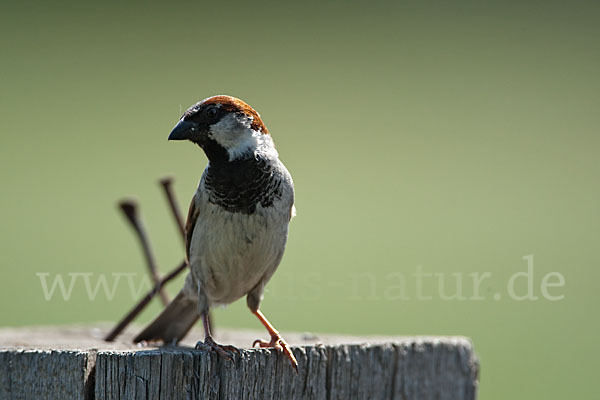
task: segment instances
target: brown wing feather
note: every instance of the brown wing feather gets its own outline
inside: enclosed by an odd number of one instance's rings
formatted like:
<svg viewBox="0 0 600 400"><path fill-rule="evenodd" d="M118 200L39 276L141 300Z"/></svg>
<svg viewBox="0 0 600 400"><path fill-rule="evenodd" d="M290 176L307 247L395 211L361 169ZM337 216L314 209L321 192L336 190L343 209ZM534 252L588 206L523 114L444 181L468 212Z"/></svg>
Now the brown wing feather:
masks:
<svg viewBox="0 0 600 400"><path fill-rule="evenodd" d="M189 209L187 220L185 228L186 234L186 254L189 262L190 253L189 255L190 249L190 245L194 228L196 224L197 219L199 215L199 211L196 206L195 195L194 195L191 202Z"/></svg>

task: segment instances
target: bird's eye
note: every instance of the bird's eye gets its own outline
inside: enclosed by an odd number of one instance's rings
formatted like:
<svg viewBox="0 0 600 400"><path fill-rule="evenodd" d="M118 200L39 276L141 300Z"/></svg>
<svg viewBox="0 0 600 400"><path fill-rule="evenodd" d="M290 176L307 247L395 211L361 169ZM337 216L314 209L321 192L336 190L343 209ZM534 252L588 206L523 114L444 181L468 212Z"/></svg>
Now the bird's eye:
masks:
<svg viewBox="0 0 600 400"><path fill-rule="evenodd" d="M206 113L207 115L210 119L214 119L217 115L217 109L214 107L210 107L212 108L207 109Z"/></svg>

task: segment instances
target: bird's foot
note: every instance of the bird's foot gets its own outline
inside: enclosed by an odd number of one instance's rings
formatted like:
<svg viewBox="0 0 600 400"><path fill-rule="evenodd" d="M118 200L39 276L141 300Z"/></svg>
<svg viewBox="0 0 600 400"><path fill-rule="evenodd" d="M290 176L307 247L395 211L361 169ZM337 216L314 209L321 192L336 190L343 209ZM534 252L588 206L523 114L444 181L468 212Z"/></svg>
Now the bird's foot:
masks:
<svg viewBox="0 0 600 400"><path fill-rule="evenodd" d="M285 355L290 361L297 374L298 372L298 363L295 357L289 347L288 343L278 334L272 336L270 342L264 341L259 339L254 341L253 347L268 348L274 348L278 351L284 353Z"/></svg>
<svg viewBox="0 0 600 400"><path fill-rule="evenodd" d="M213 351L217 352L217 353L230 361L233 361L233 352L238 354L241 352L235 346L227 345L223 345L216 343L212 337L209 336L205 338L204 342L200 341L196 344L195 348L200 350Z"/></svg>

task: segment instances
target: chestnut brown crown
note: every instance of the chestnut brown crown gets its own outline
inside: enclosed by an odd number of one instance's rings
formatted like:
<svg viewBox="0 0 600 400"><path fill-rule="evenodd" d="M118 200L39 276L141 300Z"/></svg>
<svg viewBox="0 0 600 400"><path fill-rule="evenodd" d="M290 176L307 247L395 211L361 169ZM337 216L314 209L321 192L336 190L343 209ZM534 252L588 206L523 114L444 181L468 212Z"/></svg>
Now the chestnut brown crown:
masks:
<svg viewBox="0 0 600 400"><path fill-rule="evenodd" d="M184 114L182 119L197 122L202 122L206 117L211 118L217 121L225 114L234 113L242 113L252 118L251 128L256 131L265 134L269 133L258 112L254 110L251 106L242 100L228 95L217 95L205 99L190 107ZM208 113L213 113L209 115L203 115Z"/></svg>

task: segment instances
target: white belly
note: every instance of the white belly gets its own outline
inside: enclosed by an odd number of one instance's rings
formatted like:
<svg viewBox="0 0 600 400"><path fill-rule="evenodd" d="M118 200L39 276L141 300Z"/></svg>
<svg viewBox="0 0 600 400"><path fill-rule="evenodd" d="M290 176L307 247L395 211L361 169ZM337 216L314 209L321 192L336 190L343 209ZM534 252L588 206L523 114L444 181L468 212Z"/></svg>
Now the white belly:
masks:
<svg viewBox="0 0 600 400"><path fill-rule="evenodd" d="M284 205L285 200L280 199L271 207L264 209L259 204L255 214L231 213L201 198L196 204L200 212L191 238L189 254L191 270L199 284L199 288L210 304L229 304L245 295L263 280L268 280L280 263L286 243L289 223L289 205L286 212Z"/></svg>

